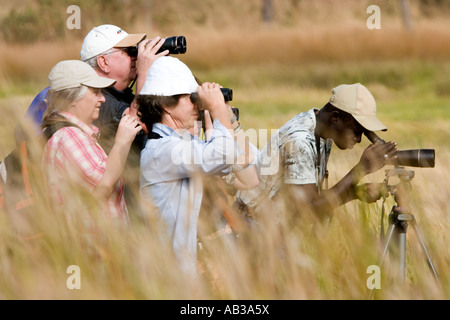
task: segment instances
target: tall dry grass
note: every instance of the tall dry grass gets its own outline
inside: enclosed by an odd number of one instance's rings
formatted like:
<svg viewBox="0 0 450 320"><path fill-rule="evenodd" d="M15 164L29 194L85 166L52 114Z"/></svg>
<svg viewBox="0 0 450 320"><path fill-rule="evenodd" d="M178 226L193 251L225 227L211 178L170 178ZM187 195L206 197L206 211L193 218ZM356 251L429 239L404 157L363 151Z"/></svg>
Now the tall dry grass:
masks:
<svg viewBox="0 0 450 320"><path fill-rule="evenodd" d="M217 81L234 89L235 101L240 109L244 129L276 129L298 112L324 105L332 87L344 81L365 83L377 98L379 115L390 129L383 138L396 140L401 148L436 148L436 167L432 169L416 168L410 195L411 209L424 233L427 245L440 276L441 286L436 284L426 265L424 256L412 229L407 230L407 286L399 285L394 274L396 269L390 258L382 266L381 290L375 292L374 299L448 299L450 295L448 270L450 266L449 237L449 169L450 158L448 104L450 80L448 76L450 50L447 20L417 18L413 33L405 32L398 18L382 16L382 30L368 30L365 26L365 1L350 9L354 1L327 1L327 11L321 10L323 2L302 2L296 10L304 12L302 16L280 17L271 27L257 23L253 15L241 25L227 16L219 16L220 8L215 8L216 22L209 15L202 27L183 26L184 20L173 14L174 24L166 28L155 26L148 33L166 35L184 34L188 40L188 53L180 57L203 80ZM0 299L367 299L370 293L366 285L368 266L378 264L381 247L379 240L382 201L368 205L356 201L339 208L328 225L321 227L309 216L296 217L297 204L287 200L275 224L273 211L260 218L259 228L240 234L237 238L224 231L224 221L216 209L202 211L199 228L198 277L193 279L181 277L165 234L156 228L152 209L148 209L146 219L133 219L131 227L123 228L102 221L100 236L87 238L59 212L45 202L36 213L25 218L39 236L25 239L17 234L6 212L0 212ZM52 66L61 59L78 59L81 39L57 43L49 42L24 46L0 44L0 159L14 147L14 128L35 95L48 84L46 78ZM367 141L361 146L346 152L333 149L330 161L330 186L335 183L356 163ZM71 264L81 267L81 290L69 290L66 285L67 269ZM219 196L213 188L206 188L204 207L217 209ZM243 19L242 14L259 10L255 1L250 1L240 10L234 9L236 17ZM157 2L162 12L177 12L173 1ZM128 32L139 32L146 24L139 20L134 26L123 26ZM365 179L371 182L382 182L385 174L381 171ZM195 6L184 11L192 17L203 18ZM80 205L87 201L85 196L74 191L73 196ZM286 2L276 2L284 12L293 12ZM390 196L384 206L388 213L395 202Z"/></svg>
<svg viewBox="0 0 450 320"><path fill-rule="evenodd" d="M269 212L259 217L257 226L250 230L243 230L238 237L224 231L224 223L217 210L202 212L199 227L198 274L193 279L182 275L172 254L168 237L159 229L149 208L146 219L127 227L120 226L98 217L96 233L80 228L67 218L68 211L81 215L80 208L86 207L87 196L73 190L74 206L62 212L44 204L26 218L34 233L18 235L6 214L2 212L0 227L0 254L1 258L0 298L5 299L369 299L370 292L366 284L368 277L367 268L372 265L379 265L382 246L379 238L382 201L370 205L352 202L337 210L330 224L320 225L301 208L302 215L296 215L297 204L287 199L283 211ZM375 291L374 299L448 299L449 236L448 203L449 189L444 181L439 185L433 182L441 179L439 171L449 163L450 152L440 153L435 169L418 169L411 185L411 210L423 232L433 261L439 273L441 285L437 284L428 268L417 238L410 226L407 235L407 272L406 285L402 285L396 274L397 267L390 256L381 266L381 289ZM357 156L337 154L330 164L332 184L353 163ZM71 265L78 265L81 271L81 289L69 290L66 284L69 275L66 269ZM210 190L204 198L204 207L218 205L218 194ZM394 203L391 196L385 205L387 212ZM370 179L381 181L382 176Z"/></svg>

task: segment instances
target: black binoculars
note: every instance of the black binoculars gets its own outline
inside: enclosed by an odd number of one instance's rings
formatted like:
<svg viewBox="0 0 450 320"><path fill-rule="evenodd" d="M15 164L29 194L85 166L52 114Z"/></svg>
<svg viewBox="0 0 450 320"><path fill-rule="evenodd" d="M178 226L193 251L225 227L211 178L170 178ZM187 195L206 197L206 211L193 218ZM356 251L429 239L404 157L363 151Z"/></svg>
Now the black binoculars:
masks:
<svg viewBox="0 0 450 320"><path fill-rule="evenodd" d="M175 36L167 38L166 38L164 43L161 47L157 52L157 54L162 52L166 50L169 50L169 54L184 54L186 51L186 40L184 36Z"/></svg>
<svg viewBox="0 0 450 320"><path fill-rule="evenodd" d="M225 102L232 101L233 99L233 93L232 89L226 88L220 88L221 91L224 97ZM195 104L198 99L198 94L199 93L195 92L191 94L191 101Z"/></svg>
<svg viewBox="0 0 450 320"><path fill-rule="evenodd" d="M167 38L166 38L164 43L161 47L157 52L156 54L158 54L166 50L169 50L169 54L184 54L186 51L186 38L183 36L175 36ZM137 57L139 44L133 47L129 47L123 48L130 57Z"/></svg>
<svg viewBox="0 0 450 320"><path fill-rule="evenodd" d="M232 89L228 88L220 88L221 92L224 97L225 102L232 101L233 99L233 93ZM198 98L198 94L196 92L191 94L191 100L194 104L196 103ZM239 120L239 109L233 107L232 110L237 120ZM204 110L200 110L199 116L199 120L203 122L204 124Z"/></svg>

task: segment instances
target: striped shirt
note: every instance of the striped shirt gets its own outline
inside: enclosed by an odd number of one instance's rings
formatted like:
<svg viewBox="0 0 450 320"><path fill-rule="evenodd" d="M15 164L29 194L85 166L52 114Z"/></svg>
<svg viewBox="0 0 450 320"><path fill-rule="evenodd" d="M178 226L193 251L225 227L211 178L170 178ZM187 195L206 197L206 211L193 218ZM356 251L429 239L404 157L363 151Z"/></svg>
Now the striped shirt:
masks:
<svg viewBox="0 0 450 320"><path fill-rule="evenodd" d="M60 114L65 117L68 121L76 125L77 127L70 126L61 128L50 138L45 147L44 156L44 167L48 176L48 181L51 192L56 198L60 205L67 206L68 202L74 203L73 198L78 196L78 193L73 194L73 187L90 196L105 173L106 167L107 155L97 141L99 131L97 127L88 125L80 120L73 114L66 112ZM113 192L108 200L106 209L107 216L122 219L128 222L128 213L123 193L125 180L121 178L115 187ZM77 210L88 211L88 208L77 208ZM77 205L84 204L82 200L77 202Z"/></svg>

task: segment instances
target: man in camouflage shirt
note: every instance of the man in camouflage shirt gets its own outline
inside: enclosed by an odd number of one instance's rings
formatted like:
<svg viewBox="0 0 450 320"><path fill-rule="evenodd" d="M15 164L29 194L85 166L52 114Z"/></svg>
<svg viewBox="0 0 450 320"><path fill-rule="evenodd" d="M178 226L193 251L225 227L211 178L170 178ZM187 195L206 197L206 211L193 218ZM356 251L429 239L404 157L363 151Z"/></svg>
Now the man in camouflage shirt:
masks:
<svg viewBox="0 0 450 320"><path fill-rule="evenodd" d="M358 163L335 185L329 189L322 187L327 175L326 167L333 142L339 149L351 149L356 143L360 143L362 135L366 130L371 131L386 130L386 127L376 118L376 104L372 94L362 85L357 83L350 85L341 85L333 89L329 102L321 109L312 109L294 116L275 133L268 144L263 149L257 163L257 170L260 182L256 188L248 191L239 191L237 196L239 208L250 222L257 218L261 214L280 214L287 210L286 203L280 200L287 199L294 205L287 207L301 212L309 208L321 220L329 218L334 208L355 199L371 202L378 200L381 196L380 184L369 183L358 185L359 181L366 175L381 169L388 161L396 157L396 144L392 142L385 144L372 144L365 149ZM287 198L281 197L283 190Z"/></svg>

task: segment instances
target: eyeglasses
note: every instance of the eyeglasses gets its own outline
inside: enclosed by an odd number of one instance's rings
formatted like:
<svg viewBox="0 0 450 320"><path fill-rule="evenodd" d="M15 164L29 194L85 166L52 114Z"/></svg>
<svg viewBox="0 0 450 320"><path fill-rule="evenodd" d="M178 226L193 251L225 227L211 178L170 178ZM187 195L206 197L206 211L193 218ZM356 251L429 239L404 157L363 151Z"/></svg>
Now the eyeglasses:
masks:
<svg viewBox="0 0 450 320"><path fill-rule="evenodd" d="M133 57L137 57L138 53L138 49L137 46L135 47L129 47L117 48L117 50L110 51L109 54L119 51L121 51L125 52L128 56Z"/></svg>
<svg viewBox="0 0 450 320"><path fill-rule="evenodd" d="M128 56L133 57L137 57L138 53L138 47L136 46L132 47L129 47L121 48Z"/></svg>

